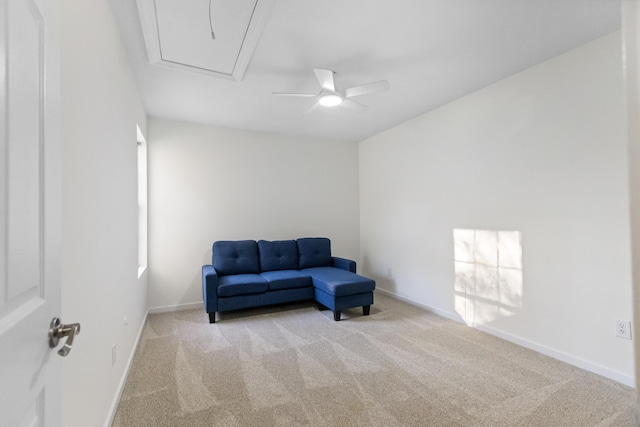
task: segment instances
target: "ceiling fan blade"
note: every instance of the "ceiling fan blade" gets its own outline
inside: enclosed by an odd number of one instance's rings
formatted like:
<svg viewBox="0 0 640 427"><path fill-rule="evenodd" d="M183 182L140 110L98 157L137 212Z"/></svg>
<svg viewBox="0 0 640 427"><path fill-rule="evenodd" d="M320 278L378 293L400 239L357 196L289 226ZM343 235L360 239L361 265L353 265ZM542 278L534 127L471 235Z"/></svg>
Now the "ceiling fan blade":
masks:
<svg viewBox="0 0 640 427"><path fill-rule="evenodd" d="M334 72L330 70L318 68L314 68L314 72L319 83L322 89L327 90L325 91L335 92Z"/></svg>
<svg viewBox="0 0 640 427"><path fill-rule="evenodd" d="M388 90L390 86L386 80L382 80L370 83L349 88L344 90L345 98L349 98L373 93Z"/></svg>
<svg viewBox="0 0 640 427"><path fill-rule="evenodd" d="M284 96L304 97L312 97L317 96L317 94L299 93L286 93L272 92L273 95Z"/></svg>
<svg viewBox="0 0 640 427"><path fill-rule="evenodd" d="M359 113L364 111L368 109L368 107L367 106L354 101L349 99L343 99L342 103L339 106L344 107Z"/></svg>
<svg viewBox="0 0 640 427"><path fill-rule="evenodd" d="M317 102L313 104L307 111L303 113L303 115L307 115L311 113L316 110L319 106L319 105Z"/></svg>

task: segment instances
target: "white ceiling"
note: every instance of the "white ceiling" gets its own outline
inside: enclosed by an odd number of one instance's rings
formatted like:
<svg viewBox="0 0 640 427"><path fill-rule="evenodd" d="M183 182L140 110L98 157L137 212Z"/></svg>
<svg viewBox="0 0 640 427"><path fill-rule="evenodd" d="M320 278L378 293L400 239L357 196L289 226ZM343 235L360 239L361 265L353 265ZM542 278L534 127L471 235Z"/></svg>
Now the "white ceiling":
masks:
<svg viewBox="0 0 640 427"><path fill-rule="evenodd" d="M111 0L127 49L147 113L153 116L259 131L345 141L360 141L506 77L620 28L620 0L275 0L242 80L236 81L196 72L160 67L149 62L135 0ZM360 114L338 107L321 107L306 115L314 99L273 96L272 92L318 92L319 88L313 72L314 67L327 68L336 72L336 86L344 88L383 79L390 83L389 91L358 97L357 101L370 107ZM234 0L213 0L214 29L219 37L216 21L233 4ZM164 0L184 8L208 6L209 0ZM199 20L208 20L207 14L184 14L195 21L192 26L201 26ZM205 30L202 38L211 38Z"/></svg>

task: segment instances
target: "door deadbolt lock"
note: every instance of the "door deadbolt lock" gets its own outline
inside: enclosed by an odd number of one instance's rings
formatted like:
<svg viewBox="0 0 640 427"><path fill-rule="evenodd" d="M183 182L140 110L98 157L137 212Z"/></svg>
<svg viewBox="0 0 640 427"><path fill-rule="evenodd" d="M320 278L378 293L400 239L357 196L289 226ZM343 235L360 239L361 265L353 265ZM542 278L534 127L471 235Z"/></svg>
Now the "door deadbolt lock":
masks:
<svg viewBox="0 0 640 427"><path fill-rule="evenodd" d="M68 355L72 348L74 337L80 333L80 323L66 324L61 324L60 318L54 317L50 323L49 336L49 344L51 348L57 347L60 339L66 336L67 339L62 348L58 350L58 354L64 357Z"/></svg>

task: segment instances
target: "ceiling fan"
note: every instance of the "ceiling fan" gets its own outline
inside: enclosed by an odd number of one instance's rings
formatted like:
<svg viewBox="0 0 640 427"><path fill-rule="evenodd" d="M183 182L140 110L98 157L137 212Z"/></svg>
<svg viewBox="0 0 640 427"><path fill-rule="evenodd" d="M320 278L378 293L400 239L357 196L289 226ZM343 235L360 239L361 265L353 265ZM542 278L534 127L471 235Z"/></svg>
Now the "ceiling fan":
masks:
<svg viewBox="0 0 640 427"><path fill-rule="evenodd" d="M309 97L317 97L317 103L313 106L309 112L313 110L319 105L328 107L339 106L345 107L358 112L365 111L368 107L351 99L352 98L382 91L390 89L387 80L382 80L352 87L340 90L336 87L334 78L335 72L327 69L318 68L314 68L314 72L321 89L319 93L287 93L275 92L272 94L282 96Z"/></svg>

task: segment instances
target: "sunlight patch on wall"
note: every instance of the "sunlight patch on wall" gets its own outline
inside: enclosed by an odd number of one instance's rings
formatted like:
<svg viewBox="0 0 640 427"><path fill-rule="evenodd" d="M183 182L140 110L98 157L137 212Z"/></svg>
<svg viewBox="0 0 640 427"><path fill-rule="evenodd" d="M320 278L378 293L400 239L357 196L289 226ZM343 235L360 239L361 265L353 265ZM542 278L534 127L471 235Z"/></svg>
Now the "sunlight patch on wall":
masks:
<svg viewBox="0 0 640 427"><path fill-rule="evenodd" d="M468 325L480 325L489 323L498 318L511 316L521 307L523 290L522 256L521 235L520 231L506 231L454 229L455 292L455 309Z"/></svg>

